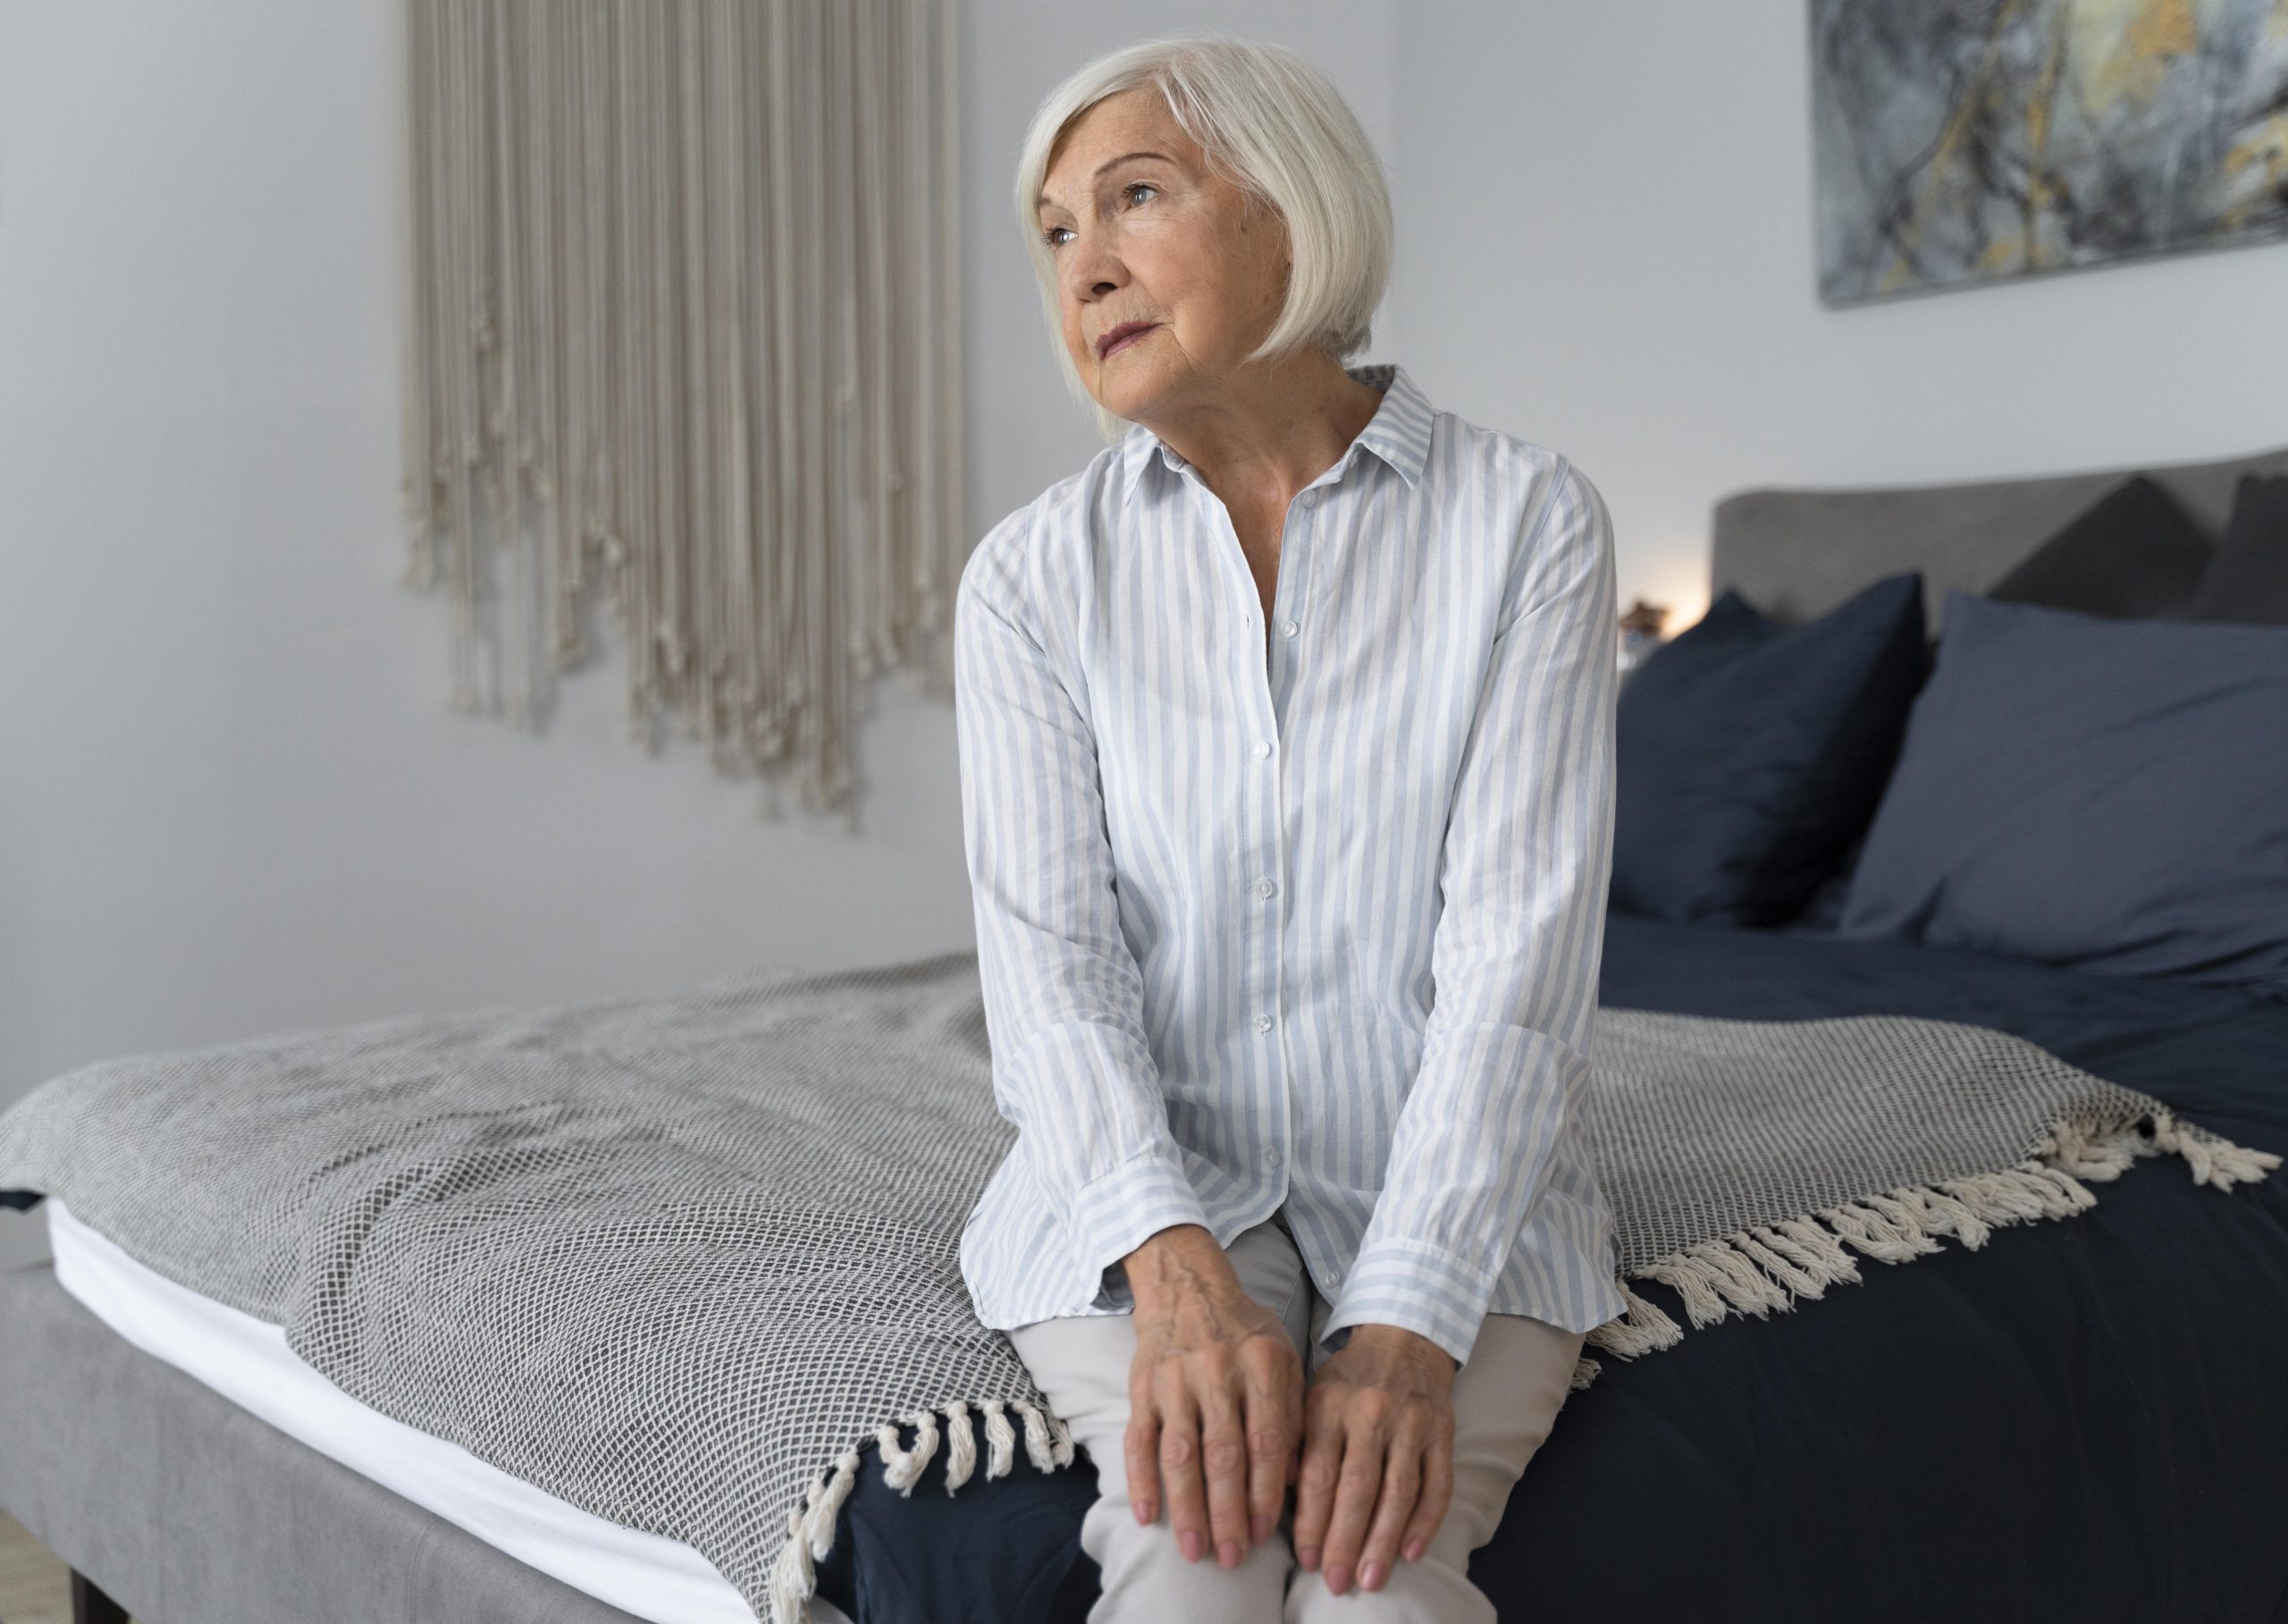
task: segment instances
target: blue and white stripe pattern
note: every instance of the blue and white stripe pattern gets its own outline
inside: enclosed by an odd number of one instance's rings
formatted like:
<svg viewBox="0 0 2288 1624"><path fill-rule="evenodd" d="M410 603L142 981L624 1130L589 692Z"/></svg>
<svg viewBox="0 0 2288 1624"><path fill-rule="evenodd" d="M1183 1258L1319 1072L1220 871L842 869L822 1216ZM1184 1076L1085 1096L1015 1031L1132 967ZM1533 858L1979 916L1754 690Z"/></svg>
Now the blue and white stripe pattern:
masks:
<svg viewBox="0 0 2288 1624"><path fill-rule="evenodd" d="M1282 1207L1317 1288L1333 1302L1326 1346L1362 1322L1413 1328L1465 1361L1487 1311L1525 1315L1584 1331L1623 1313L1613 1221L1581 1137L1611 861L1617 610L1610 518L1599 492L1559 453L1434 410L1404 369L1388 362L1349 369L1384 395L1373 421L1286 515L1270 626L1226 509L1184 459L1142 425L988 531L963 569L955 619L956 711L965 837L997 1104L1020 1133L965 1227L960 1261L978 1313L991 1328L1133 1308L1119 1260L1164 1226L1197 1223L1225 1243Z"/></svg>

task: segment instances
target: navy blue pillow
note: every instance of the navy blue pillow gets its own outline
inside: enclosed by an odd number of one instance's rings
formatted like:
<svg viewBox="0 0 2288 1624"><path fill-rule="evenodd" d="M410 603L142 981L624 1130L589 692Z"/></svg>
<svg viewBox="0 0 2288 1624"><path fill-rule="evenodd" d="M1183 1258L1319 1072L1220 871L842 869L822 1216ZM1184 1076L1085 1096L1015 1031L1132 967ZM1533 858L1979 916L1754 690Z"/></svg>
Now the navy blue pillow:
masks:
<svg viewBox="0 0 2288 1624"><path fill-rule="evenodd" d="M2288 997L2288 627L2119 618L1948 593L1935 669L1914 709L1900 759L1865 837L1836 931L1842 938L1903 938L2101 973L2250 984Z"/></svg>
<svg viewBox="0 0 2288 1624"><path fill-rule="evenodd" d="M1773 620L1728 590L1701 621L1657 650L1629 676L1617 700L1616 816L1611 907L1673 921L1771 926L1796 915L1868 822L1894 761L1913 698L1929 669L1920 572L1887 576L1819 618L1796 625Z"/></svg>

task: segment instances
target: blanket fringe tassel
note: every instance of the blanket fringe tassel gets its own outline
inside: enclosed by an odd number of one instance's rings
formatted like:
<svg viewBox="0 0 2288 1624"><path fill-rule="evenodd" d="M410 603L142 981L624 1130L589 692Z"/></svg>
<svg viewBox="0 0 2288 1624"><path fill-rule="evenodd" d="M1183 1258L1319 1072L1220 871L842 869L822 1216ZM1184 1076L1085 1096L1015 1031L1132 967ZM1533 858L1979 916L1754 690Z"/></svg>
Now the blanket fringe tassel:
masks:
<svg viewBox="0 0 2288 1624"><path fill-rule="evenodd" d="M1982 1248L1994 1227L2026 1221L2071 1216L2094 1205L2096 1198L2082 1181L2115 1180L2139 1158L2173 1152L2187 1161L2194 1182L2228 1191L2237 1182L2257 1182L2283 1160L2276 1153L2248 1149L2161 1109L2124 1128L2100 1133L2071 1120L2052 1127L2026 1158L2007 1170L1909 1186L1688 1246L1633 1273L1675 1289L1695 1328L1735 1314L1765 1316L1863 1278L1845 1247L1887 1263L1903 1263L1941 1249L1939 1236L1953 1235L1968 1250ZM1626 1360L1672 1346L1684 1334L1673 1319L1617 1277L1627 1311L1588 1333L1587 1343ZM1570 1384L1575 1392L1591 1385L1602 1367L1585 1354L1576 1364Z"/></svg>
<svg viewBox="0 0 2288 1624"><path fill-rule="evenodd" d="M981 1416L985 1446L984 1477L1007 1477L1014 1466L1019 1435L1010 1411L1022 1422L1023 1449L1033 1468L1044 1473L1072 1464L1076 1450L1067 1424L1039 1405L1027 1401L993 1399L973 1401L955 1399L934 1409L915 1410L875 1428L884 1484L908 1496L941 1445L941 1429L946 1459L945 1484L949 1495L971 1479L978 1465L977 1430L970 1418L972 1408ZM809 1624L809 1600L815 1589L815 1563L827 1558L832 1547L837 1519L861 1470L860 1445L852 1445L810 1486L802 1507L788 1512L788 1538L775 1564L770 1588L772 1624ZM904 1444L901 1426L915 1434L911 1446Z"/></svg>

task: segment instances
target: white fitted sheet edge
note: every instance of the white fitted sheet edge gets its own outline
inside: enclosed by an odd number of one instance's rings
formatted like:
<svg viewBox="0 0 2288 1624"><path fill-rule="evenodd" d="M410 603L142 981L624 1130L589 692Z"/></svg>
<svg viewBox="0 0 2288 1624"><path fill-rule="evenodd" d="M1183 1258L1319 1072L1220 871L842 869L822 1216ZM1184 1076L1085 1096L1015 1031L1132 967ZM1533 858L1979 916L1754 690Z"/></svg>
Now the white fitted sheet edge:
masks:
<svg viewBox="0 0 2288 1624"><path fill-rule="evenodd" d="M567 1502L445 1441L382 1414L343 1392L291 1350L282 1329L189 1290L139 1263L51 1195L45 1201L57 1281L67 1292L129 1342L186 1374L288 1435L442 1518L519 1561L652 1624L757 1624L756 1615L715 1567L690 1545L618 1524ZM811 1603L813 1624L851 1624L845 1614L815 1595Z"/></svg>

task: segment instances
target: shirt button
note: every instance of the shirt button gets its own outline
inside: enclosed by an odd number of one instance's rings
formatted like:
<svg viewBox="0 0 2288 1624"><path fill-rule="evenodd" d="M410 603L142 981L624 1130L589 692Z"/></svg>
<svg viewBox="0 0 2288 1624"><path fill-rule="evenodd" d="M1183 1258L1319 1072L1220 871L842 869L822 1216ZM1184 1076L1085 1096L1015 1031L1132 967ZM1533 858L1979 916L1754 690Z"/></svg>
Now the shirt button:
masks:
<svg viewBox="0 0 2288 1624"><path fill-rule="evenodd" d="M1255 1024L1258 1031L1270 1031L1274 1023L1273 1017L1267 1014L1259 1014L1255 1019Z"/></svg>
<svg viewBox="0 0 2288 1624"><path fill-rule="evenodd" d="M1291 618L1283 623L1282 629L1283 635L1291 638L1296 636L1299 631L1299 623Z"/></svg>
<svg viewBox="0 0 2288 1624"><path fill-rule="evenodd" d="M1315 489L1304 492L1301 495L1301 501L1307 509L1313 508L1317 504L1319 492Z"/></svg>
<svg viewBox="0 0 2288 1624"><path fill-rule="evenodd" d="M1274 895L1276 888L1274 882L1266 879L1258 881L1255 889L1259 897L1268 897Z"/></svg>
<svg viewBox="0 0 2288 1624"><path fill-rule="evenodd" d="M1272 745L1266 741L1260 741L1255 745L1253 753L1258 759L1267 758L1272 753Z"/></svg>
<svg viewBox="0 0 2288 1624"><path fill-rule="evenodd" d="M1278 1148L1273 1147L1264 1149L1262 1160L1266 1167L1274 1168L1278 1166L1282 1159L1282 1154Z"/></svg>

